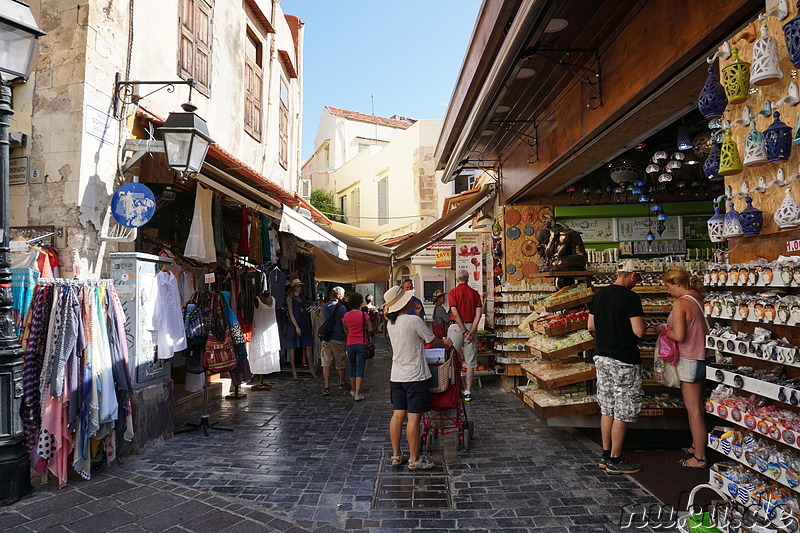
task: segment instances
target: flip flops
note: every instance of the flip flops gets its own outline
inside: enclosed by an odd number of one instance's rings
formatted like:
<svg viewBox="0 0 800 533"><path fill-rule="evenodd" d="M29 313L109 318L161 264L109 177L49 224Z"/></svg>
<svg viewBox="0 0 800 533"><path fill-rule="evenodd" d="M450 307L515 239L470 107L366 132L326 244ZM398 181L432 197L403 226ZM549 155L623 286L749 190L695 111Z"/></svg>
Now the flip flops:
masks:
<svg viewBox="0 0 800 533"><path fill-rule="evenodd" d="M323 395L327 395L326 396L331 394L331 389L326 387L326 388L323 389Z"/></svg>

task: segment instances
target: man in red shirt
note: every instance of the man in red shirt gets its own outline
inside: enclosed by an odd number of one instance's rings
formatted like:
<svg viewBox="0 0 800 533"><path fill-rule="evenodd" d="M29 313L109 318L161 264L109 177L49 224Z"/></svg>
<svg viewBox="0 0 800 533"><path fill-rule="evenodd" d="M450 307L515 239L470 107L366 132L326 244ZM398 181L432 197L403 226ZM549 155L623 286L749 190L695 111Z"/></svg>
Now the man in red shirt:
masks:
<svg viewBox="0 0 800 533"><path fill-rule="evenodd" d="M466 366L466 384L464 392L464 401L472 401L471 388L475 369L477 365L477 348L476 335L482 312L482 304L480 294L468 285L469 275L468 270L458 270L456 278L458 283L456 287L450 290L448 296L451 314L451 324L448 330L448 336L452 341L454 346L460 350Z"/></svg>

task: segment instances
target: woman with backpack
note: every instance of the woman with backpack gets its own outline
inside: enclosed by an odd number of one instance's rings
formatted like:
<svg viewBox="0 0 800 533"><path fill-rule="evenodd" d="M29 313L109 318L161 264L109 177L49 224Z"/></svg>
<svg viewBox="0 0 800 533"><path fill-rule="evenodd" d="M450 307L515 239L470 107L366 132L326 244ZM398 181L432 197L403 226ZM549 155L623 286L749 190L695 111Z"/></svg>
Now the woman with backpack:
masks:
<svg viewBox="0 0 800 533"><path fill-rule="evenodd" d="M365 399L360 391L363 382L365 361L364 354L364 345L370 341L373 330L372 324L367 313L360 309L364 300L362 294L354 293L349 296L348 301L351 311L346 312L342 320L346 342L346 348L349 364L349 373L352 390L351 394L357 402Z"/></svg>

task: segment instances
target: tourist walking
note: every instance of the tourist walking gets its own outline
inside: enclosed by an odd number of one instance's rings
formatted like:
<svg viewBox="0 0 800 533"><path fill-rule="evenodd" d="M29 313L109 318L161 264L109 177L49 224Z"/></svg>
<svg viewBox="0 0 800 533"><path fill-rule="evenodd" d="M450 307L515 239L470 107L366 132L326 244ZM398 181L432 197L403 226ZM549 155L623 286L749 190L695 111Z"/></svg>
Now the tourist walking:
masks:
<svg viewBox="0 0 800 533"><path fill-rule="evenodd" d="M333 321L330 339L322 341L321 360L324 384L323 395L330 395L330 370L331 364L335 364L339 380L339 389L345 390L349 387L346 380L347 358L345 346L345 335L342 322L347 310L344 300L345 289L336 285L331 291L330 300L322 306L323 324L333 317Z"/></svg>
<svg viewBox="0 0 800 533"><path fill-rule="evenodd" d="M342 320L346 341L346 350L349 363L349 371L351 387L351 394L356 402L365 398L361 393L361 387L363 382L365 362L364 353L364 345L368 343L373 329L367 313L361 310L363 296L358 293L354 293L349 296L348 301L351 311L346 312Z"/></svg>
<svg viewBox="0 0 800 533"><path fill-rule="evenodd" d="M466 270L458 270L456 278L458 285L449 291L448 298L451 315L451 324L448 330L448 336L452 341L454 347L460 351L466 368L465 388L463 392L464 400L468 402L472 400L472 394L471 390L475 369L477 365L477 331L482 313L482 304L480 294L468 285L470 273Z"/></svg>

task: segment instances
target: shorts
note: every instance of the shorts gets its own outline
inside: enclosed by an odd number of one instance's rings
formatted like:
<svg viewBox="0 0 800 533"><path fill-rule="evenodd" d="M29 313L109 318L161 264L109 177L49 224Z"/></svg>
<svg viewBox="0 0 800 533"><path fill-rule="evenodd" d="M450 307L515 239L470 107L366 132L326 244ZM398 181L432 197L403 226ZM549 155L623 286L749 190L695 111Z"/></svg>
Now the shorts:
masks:
<svg viewBox="0 0 800 533"><path fill-rule="evenodd" d="M335 361L335 368L338 370L343 370L347 368L347 359L345 343L342 341L331 340L322 342L321 357L323 367L330 367L331 363Z"/></svg>
<svg viewBox="0 0 800 533"><path fill-rule="evenodd" d="M421 414L430 410L431 399L428 381L407 382L390 382L390 397L394 410L401 411L406 411L413 414Z"/></svg>
<svg viewBox="0 0 800 533"><path fill-rule="evenodd" d="M681 357L677 365L678 374L681 382L695 383L705 381L706 377L706 368L709 360L699 360L689 359Z"/></svg>
<svg viewBox="0 0 800 533"><path fill-rule="evenodd" d="M477 343L476 341L477 335L471 340L466 340L458 324L451 324L448 330L448 337L453 341L453 347L459 350L465 363L466 368L474 370L477 366ZM463 323L467 330L471 327L472 323Z"/></svg>
<svg viewBox="0 0 800 533"><path fill-rule="evenodd" d="M642 373L641 364L628 364L609 357L601 356L594 356L597 376L597 399L602 415L611 417L617 420L628 423L637 421L641 408L641 403L644 393L642 387Z"/></svg>

